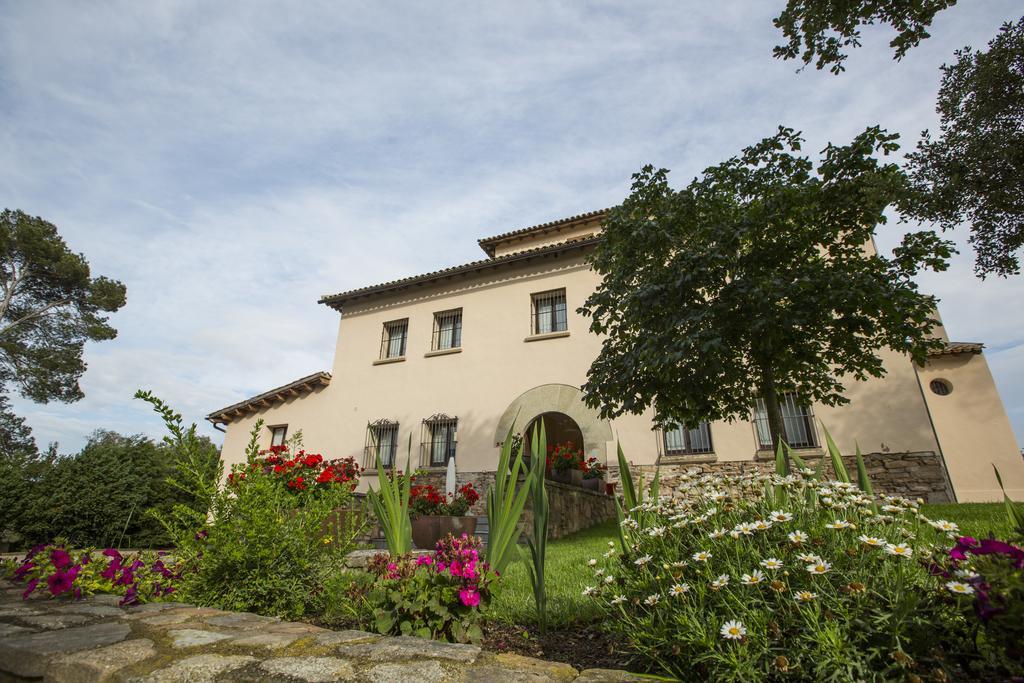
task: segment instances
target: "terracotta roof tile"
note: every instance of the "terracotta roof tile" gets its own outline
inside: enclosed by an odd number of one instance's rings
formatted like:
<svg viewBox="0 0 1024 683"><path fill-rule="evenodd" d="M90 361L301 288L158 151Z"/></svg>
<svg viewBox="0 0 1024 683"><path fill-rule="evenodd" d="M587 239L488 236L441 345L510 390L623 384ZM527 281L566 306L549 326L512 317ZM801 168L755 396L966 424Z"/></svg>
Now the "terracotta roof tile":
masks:
<svg viewBox="0 0 1024 683"><path fill-rule="evenodd" d="M945 348L930 353L929 356L935 357L937 356L954 355L966 353L979 354L983 352L984 344L973 342L948 342Z"/></svg>
<svg viewBox="0 0 1024 683"><path fill-rule="evenodd" d="M220 423L228 423L244 414L277 401L282 401L294 395L305 395L320 386L329 384L331 380L331 373L321 371L307 376L295 381L216 411L207 416L207 420L215 424Z"/></svg>
<svg viewBox="0 0 1024 683"><path fill-rule="evenodd" d="M480 260L427 273L360 288L322 297L318 302L339 310L342 304L348 301L399 291L415 286L434 282L451 277L491 269L507 264L570 250L581 249L597 243L600 237L585 237L529 249L499 257Z"/></svg>
<svg viewBox="0 0 1024 683"><path fill-rule="evenodd" d="M487 254L493 257L494 253L494 245L510 238L522 236L533 233L542 233L567 224L598 217L608 212L609 208L587 212L565 218L511 231L493 236L479 239L478 243Z"/></svg>

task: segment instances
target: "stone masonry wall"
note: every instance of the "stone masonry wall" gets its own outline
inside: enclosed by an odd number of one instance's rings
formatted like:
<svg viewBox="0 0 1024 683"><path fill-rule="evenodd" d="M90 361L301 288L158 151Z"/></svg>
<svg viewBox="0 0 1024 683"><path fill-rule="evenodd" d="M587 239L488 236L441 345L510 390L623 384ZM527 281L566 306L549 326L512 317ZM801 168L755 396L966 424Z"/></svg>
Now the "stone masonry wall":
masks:
<svg viewBox="0 0 1024 683"><path fill-rule="evenodd" d="M941 459L936 453L925 452L921 453L870 453L862 455L875 492L902 496L913 499L921 498L930 503L953 502L954 496ZM657 467L653 465L630 466L635 480L642 474L646 483L650 483L657 468L661 470L661 490L666 495L673 494L676 481L673 476L690 471L705 473L719 472L732 475L750 472L770 472L774 470L774 460L704 462L696 461L690 462L680 462L664 463ZM844 464L851 476L855 478L856 466L854 456L843 456ZM619 467L609 467L608 482L619 482ZM831 478L834 474L830 459L825 461L824 476ZM800 456L812 467L816 467L820 456L810 457Z"/></svg>

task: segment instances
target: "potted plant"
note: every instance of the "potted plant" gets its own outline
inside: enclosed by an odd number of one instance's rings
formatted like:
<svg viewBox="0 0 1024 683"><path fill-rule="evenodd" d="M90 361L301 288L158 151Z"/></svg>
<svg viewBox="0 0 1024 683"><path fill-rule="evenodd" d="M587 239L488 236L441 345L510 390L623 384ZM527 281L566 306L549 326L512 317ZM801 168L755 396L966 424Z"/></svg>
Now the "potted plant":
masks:
<svg viewBox="0 0 1024 683"><path fill-rule="evenodd" d="M583 463L582 472L582 482L583 488L596 492L601 492L607 466L599 463L596 457L591 457Z"/></svg>
<svg viewBox="0 0 1024 683"><path fill-rule="evenodd" d="M557 482L577 486L582 486L584 457L582 450L578 449L573 442L566 442L549 447L547 461L548 478Z"/></svg>
<svg viewBox="0 0 1024 683"><path fill-rule="evenodd" d="M452 496L447 496L438 491L431 485L414 485L410 490L410 511L412 519L412 537L416 546L422 549L430 549L435 547L438 540L450 534L457 536L464 534L471 536L475 533L477 518L467 514L472 505L478 501L480 496L471 483L465 483Z"/></svg>

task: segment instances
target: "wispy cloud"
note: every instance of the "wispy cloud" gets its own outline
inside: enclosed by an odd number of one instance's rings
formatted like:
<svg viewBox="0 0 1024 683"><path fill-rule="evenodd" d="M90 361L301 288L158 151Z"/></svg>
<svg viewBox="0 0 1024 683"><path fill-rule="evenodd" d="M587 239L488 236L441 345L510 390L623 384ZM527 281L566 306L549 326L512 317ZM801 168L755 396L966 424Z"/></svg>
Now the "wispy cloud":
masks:
<svg viewBox="0 0 1024 683"><path fill-rule="evenodd" d="M85 253L96 271L125 281L130 303L115 316L119 339L87 348L86 399L71 406L18 404L42 441L59 440L64 451L76 448L94 427L158 434L155 416L129 397L138 386L152 388L196 421L212 409L330 365L337 328L337 314L315 303L319 295L476 259L480 236L618 203L628 190L630 174L647 162L670 168L677 185L783 124L805 131L809 150L846 139L875 122L914 140L921 129L934 126L938 67L962 43L982 44L1020 9L1010 0L958 6L939 15L932 37L899 64L891 62L886 29L871 29L839 79L770 59L777 38L770 3L522 3L502 7L457 3L395 5L317 2L7 3L0 14L0 202L52 219L74 249ZM988 342L990 362L1021 439L1024 432L1024 356L1009 302L1023 298L1024 280L977 282L966 251L950 272L921 281L944 299L942 312L954 337ZM895 229L878 237L884 249L898 241Z"/></svg>

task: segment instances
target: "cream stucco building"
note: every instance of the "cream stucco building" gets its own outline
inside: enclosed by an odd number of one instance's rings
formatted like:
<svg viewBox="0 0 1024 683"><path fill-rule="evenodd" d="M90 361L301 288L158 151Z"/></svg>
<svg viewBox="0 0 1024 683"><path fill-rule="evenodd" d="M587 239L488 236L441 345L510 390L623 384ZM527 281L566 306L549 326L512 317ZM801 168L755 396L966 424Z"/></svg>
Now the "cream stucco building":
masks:
<svg viewBox="0 0 1024 683"><path fill-rule="evenodd" d="M240 462L253 424L262 418L264 446L302 429L305 447L331 458L353 456L368 464L373 457L371 442L377 441L385 459L404 465L407 445L411 439L414 466L440 468L453 456L461 475L494 472L500 443L514 419L517 433L544 414L552 440L581 442L587 454L613 465L616 440L635 465L730 467L766 458L764 420L755 407L749 421L716 422L691 429L654 430L651 413L605 420L583 404L580 387L602 343L576 311L599 281L584 260L599 238L602 210L479 240L487 259L321 298L321 302L341 313L332 368L212 413L207 419L226 431L223 452L226 463ZM997 500L1000 496L991 464L998 465L1010 495L1024 499L1024 464L980 344L948 342L923 368L897 353L885 353L886 377L848 385L849 405L837 408L815 405L804 408L790 396L786 402L786 437L810 457L821 452L821 423L826 424L844 453L853 453L856 444L904 484L924 477L924 466L941 475L944 485L929 487L931 498L965 501Z"/></svg>

